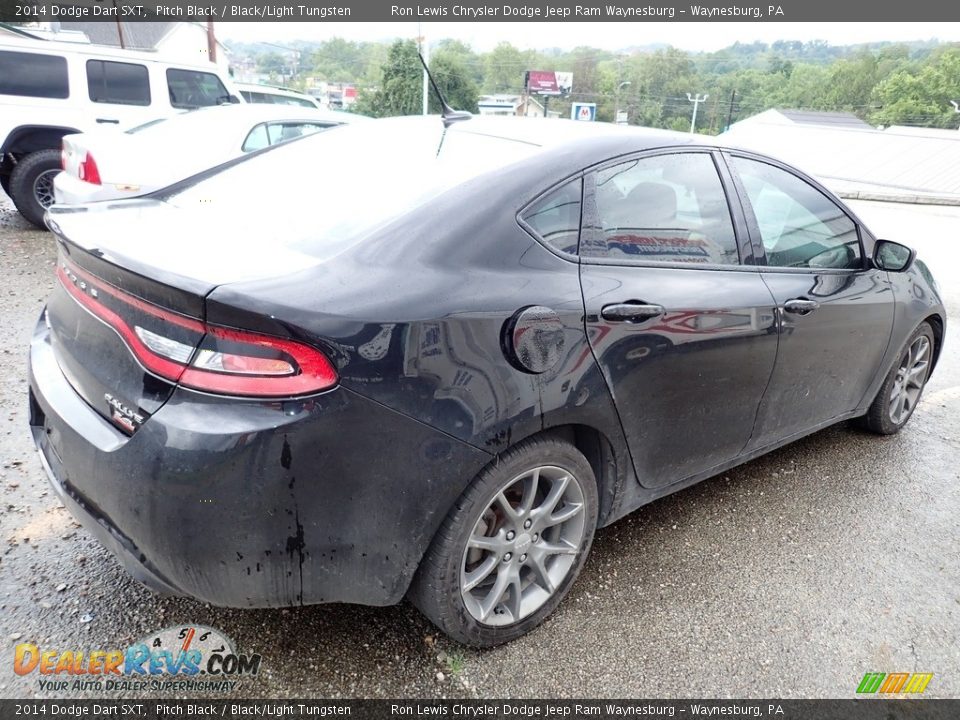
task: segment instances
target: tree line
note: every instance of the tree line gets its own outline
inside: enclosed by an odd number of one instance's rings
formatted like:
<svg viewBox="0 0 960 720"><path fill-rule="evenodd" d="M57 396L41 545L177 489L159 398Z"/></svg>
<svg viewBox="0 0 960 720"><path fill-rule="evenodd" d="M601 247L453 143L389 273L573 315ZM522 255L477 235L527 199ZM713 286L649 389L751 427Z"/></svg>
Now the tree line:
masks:
<svg viewBox="0 0 960 720"><path fill-rule="evenodd" d="M820 42L737 43L716 52L693 53L666 46L647 46L618 52L592 47L578 47L571 50L522 50L504 41L488 52L479 52L457 39L431 44L430 69L453 108L475 111L481 94L522 93L525 70L552 70L573 72L573 91L569 99L551 99L549 108L568 116L571 101L596 102L598 120L612 121L617 108L627 111L631 124L682 130L689 129L692 107L686 93L710 96L699 108L697 130L708 133L720 133L728 124L773 107L850 112L874 125L900 124L957 129L960 115L950 101L960 102L960 44L926 42L836 46ZM293 86L305 86L307 78L356 84L360 90L357 111L376 116L415 114L421 111L422 73L415 42L401 39L391 43L356 42L335 38L320 42L290 44L299 54L295 75L283 77ZM285 54L274 45L234 45L234 51L254 57L261 72L274 73L288 65Z"/></svg>

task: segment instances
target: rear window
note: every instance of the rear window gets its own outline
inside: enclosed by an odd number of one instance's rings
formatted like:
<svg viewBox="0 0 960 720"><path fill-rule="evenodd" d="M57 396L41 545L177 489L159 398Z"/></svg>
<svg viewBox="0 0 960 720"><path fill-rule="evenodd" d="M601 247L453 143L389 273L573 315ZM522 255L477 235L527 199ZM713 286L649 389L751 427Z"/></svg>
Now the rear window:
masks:
<svg viewBox="0 0 960 720"><path fill-rule="evenodd" d="M60 56L4 51L0 51L0 94L30 97L64 99L69 97L69 84L66 58Z"/></svg>
<svg viewBox="0 0 960 720"><path fill-rule="evenodd" d="M197 222L208 222L206 213L213 213L213 223L220 215L243 217L246 234L265 247L281 246L316 256L326 256L352 244L462 182L489 171L525 161L541 149L533 145L453 130L444 136L442 123L413 118L346 125L278 146L222 170L183 189L167 198L168 203L198 214Z"/></svg>
<svg viewBox="0 0 960 720"><path fill-rule="evenodd" d="M178 69L168 69L166 73L171 105L175 108L185 109L212 106L229 101L229 94L220 80L215 74Z"/></svg>
<svg viewBox="0 0 960 720"><path fill-rule="evenodd" d="M147 67L138 64L96 60L89 60L86 65L89 97L92 102L145 106L150 104L151 98Z"/></svg>

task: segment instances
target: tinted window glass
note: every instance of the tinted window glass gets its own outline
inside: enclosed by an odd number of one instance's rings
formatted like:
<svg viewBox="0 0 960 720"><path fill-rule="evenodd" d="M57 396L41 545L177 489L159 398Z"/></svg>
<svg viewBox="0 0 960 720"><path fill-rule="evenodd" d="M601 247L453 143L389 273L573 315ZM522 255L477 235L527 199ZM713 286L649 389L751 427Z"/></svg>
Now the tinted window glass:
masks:
<svg viewBox="0 0 960 720"><path fill-rule="evenodd" d="M292 122L280 122L268 124L269 144L273 145L278 143L308 135L328 128L329 126L314 123Z"/></svg>
<svg viewBox="0 0 960 720"><path fill-rule="evenodd" d="M653 261L725 264L738 264L739 258L735 235L725 194L711 156L705 153L685 153L634 159L596 173L596 201L601 226L599 235L580 251L585 254Z"/></svg>
<svg viewBox="0 0 960 720"><path fill-rule="evenodd" d="M135 105L149 105L151 99L147 67L142 65L98 60L89 60L86 64L89 97L93 102Z"/></svg>
<svg viewBox="0 0 960 720"><path fill-rule="evenodd" d="M825 268L862 268L862 257L857 229L853 221L833 202L813 186L794 175L766 163L735 157L733 162L746 190L765 250L768 265L780 267Z"/></svg>
<svg viewBox="0 0 960 720"><path fill-rule="evenodd" d="M566 184L533 204L523 213L522 218L537 234L543 241L556 250L576 255L578 248L581 213L582 179L577 179Z"/></svg>
<svg viewBox="0 0 960 720"><path fill-rule="evenodd" d="M171 105L176 108L195 108L216 105L229 100L229 94L219 78L215 74L176 69L168 69L166 74Z"/></svg>
<svg viewBox="0 0 960 720"><path fill-rule="evenodd" d="M69 97L69 89L66 59L58 56L2 51L0 55L0 94L21 96L63 99Z"/></svg>

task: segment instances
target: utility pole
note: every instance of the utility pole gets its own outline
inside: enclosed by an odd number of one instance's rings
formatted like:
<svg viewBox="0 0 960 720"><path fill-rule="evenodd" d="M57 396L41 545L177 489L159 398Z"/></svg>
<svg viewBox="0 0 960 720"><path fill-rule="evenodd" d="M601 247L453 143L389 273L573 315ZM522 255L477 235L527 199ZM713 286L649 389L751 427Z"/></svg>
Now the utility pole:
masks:
<svg viewBox="0 0 960 720"><path fill-rule="evenodd" d="M690 102L694 103L690 132L691 133L695 132L696 121L699 104L706 101L709 98L709 94L704 94L702 98L698 93L695 98L689 93L687 93L687 97Z"/></svg>
<svg viewBox="0 0 960 720"><path fill-rule="evenodd" d="M216 63L217 59L217 45L214 30L213 20L208 15L207 27L208 58L210 62Z"/></svg>
<svg viewBox="0 0 960 720"><path fill-rule="evenodd" d="M620 100L620 93L622 89L631 85L631 81L624 81L619 83L616 89L615 99L615 103L614 124L619 124Z"/></svg>
<svg viewBox="0 0 960 720"><path fill-rule="evenodd" d="M736 91L735 88L732 92L730 102L730 106L729 108L726 128L728 131L732 123L732 118L734 111L735 102L736 96Z"/></svg>

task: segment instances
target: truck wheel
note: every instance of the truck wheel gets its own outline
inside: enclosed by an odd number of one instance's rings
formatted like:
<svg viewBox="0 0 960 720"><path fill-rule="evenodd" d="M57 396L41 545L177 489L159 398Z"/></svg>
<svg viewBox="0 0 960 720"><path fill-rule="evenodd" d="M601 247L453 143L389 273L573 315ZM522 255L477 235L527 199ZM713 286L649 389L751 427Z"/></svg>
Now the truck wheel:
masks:
<svg viewBox="0 0 960 720"><path fill-rule="evenodd" d="M46 229L43 220L45 209L54 203L53 179L61 170L60 150L48 149L32 153L20 159L10 176L8 193L17 209L28 221L41 229Z"/></svg>

